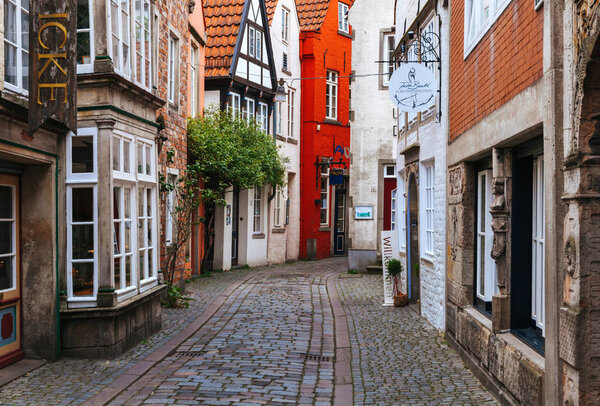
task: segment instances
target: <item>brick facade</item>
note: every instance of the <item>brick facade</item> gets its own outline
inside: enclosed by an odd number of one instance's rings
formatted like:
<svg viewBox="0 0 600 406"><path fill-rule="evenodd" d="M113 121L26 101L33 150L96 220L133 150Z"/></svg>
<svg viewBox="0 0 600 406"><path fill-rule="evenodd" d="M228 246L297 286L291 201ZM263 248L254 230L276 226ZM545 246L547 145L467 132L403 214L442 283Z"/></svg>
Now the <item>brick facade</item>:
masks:
<svg viewBox="0 0 600 406"><path fill-rule="evenodd" d="M475 47L465 58L464 47L464 2L453 2L451 9L450 74L450 141L454 140L470 128L542 77L543 71L542 63L543 55L543 13L534 9L533 0L513 0Z"/></svg>

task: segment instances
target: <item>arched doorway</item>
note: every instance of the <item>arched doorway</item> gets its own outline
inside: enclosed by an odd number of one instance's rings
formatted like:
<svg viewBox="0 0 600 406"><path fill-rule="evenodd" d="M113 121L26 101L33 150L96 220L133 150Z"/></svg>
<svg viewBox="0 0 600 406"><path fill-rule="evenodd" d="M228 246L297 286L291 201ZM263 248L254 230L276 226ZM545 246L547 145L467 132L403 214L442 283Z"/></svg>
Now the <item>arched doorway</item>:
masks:
<svg viewBox="0 0 600 406"><path fill-rule="evenodd" d="M418 189L415 172L409 174L408 191L408 209L407 214L408 252L408 288L409 302L414 304L419 303L420 295L420 265L419 242L419 212Z"/></svg>

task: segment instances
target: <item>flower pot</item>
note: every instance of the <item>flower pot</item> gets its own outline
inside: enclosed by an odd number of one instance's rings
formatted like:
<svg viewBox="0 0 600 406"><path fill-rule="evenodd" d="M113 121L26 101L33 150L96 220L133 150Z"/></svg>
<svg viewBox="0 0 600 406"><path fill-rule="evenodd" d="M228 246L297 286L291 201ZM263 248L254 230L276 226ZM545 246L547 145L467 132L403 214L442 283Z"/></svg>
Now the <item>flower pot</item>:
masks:
<svg viewBox="0 0 600 406"><path fill-rule="evenodd" d="M407 294L403 294L401 293L394 296L394 306L398 307L399 306L406 306L408 303L408 298Z"/></svg>

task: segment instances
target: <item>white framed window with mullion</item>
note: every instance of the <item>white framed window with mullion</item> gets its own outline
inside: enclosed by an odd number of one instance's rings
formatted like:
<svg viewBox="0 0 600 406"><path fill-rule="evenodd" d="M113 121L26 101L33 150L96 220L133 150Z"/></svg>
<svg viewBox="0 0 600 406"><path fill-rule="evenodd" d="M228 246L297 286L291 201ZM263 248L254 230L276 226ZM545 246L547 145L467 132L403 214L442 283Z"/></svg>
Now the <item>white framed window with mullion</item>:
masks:
<svg viewBox="0 0 600 406"><path fill-rule="evenodd" d="M288 92L288 103L287 107L288 123L288 137L293 138L294 136L294 126L295 104L295 91L291 89Z"/></svg>
<svg viewBox="0 0 600 406"><path fill-rule="evenodd" d="M156 284L157 278L157 248L156 244L157 240L157 209L156 205L157 199L156 193L157 193L156 185L143 182L139 182L137 188L137 202L138 208L137 212L138 226L137 242L138 254L138 269L140 281L140 292L147 290Z"/></svg>
<svg viewBox="0 0 600 406"><path fill-rule="evenodd" d="M151 29L150 25L151 7L150 0L134 0L134 29L135 51L135 81L144 88L148 90L151 88L151 79L152 75L151 68Z"/></svg>
<svg viewBox="0 0 600 406"><path fill-rule="evenodd" d="M77 73L93 73L94 53L94 35L93 0L78 0L77 5Z"/></svg>
<svg viewBox="0 0 600 406"><path fill-rule="evenodd" d="M329 69L326 74L326 118L328 119L337 120L338 84L338 73Z"/></svg>
<svg viewBox="0 0 600 406"><path fill-rule="evenodd" d="M406 252L407 229L406 224L407 224L406 195L404 174L400 173L398 178L397 187L396 200L397 198L397 205L400 213L399 222L400 223L399 230L399 243L401 252Z"/></svg>
<svg viewBox="0 0 600 406"><path fill-rule="evenodd" d="M80 128L77 134L70 133L67 137L66 170L66 206L67 252L66 256L67 268L67 299L69 307L95 307L98 288L97 237L98 218L97 205L97 128Z"/></svg>
<svg viewBox="0 0 600 406"><path fill-rule="evenodd" d="M542 154L533 159L532 224L532 275L531 316L537 326L542 332L542 336L545 336L545 290L544 286L545 280L544 274L545 270L545 230L544 177L544 158Z"/></svg>
<svg viewBox="0 0 600 406"><path fill-rule="evenodd" d="M288 43L289 39L289 19L290 13L288 9L284 7L282 7L282 30L281 34L282 41L286 44Z"/></svg>
<svg viewBox="0 0 600 406"><path fill-rule="evenodd" d="M115 182L113 189L113 270L114 286L119 300L123 300L137 294L137 278L136 265L134 253L135 242L134 223L133 212L134 214L134 197L135 183L125 182Z"/></svg>
<svg viewBox="0 0 600 406"><path fill-rule="evenodd" d="M0 234L3 237L0 241L0 294L16 290L18 286L17 264L18 246L17 234L18 230L17 226L18 210L17 202L18 198L18 187L14 184L5 184L0 181Z"/></svg>
<svg viewBox="0 0 600 406"><path fill-rule="evenodd" d="M488 304L491 303L493 294L497 291L496 274L496 264L494 260L491 256L493 237L493 232L491 226L492 219L490 209L492 202L492 170L479 171L477 178L477 191L476 252L476 294L477 298Z"/></svg>
<svg viewBox="0 0 600 406"><path fill-rule="evenodd" d="M253 234L261 234L263 229L262 224L262 187L255 187L253 190Z"/></svg>
<svg viewBox="0 0 600 406"><path fill-rule="evenodd" d="M421 233L423 244L421 244L421 256L429 259L433 259L435 255L434 248L434 235L435 237L434 223L435 207L434 209L435 181L434 175L435 177L434 162L429 162L422 165L422 171L420 175L420 184L422 184L422 196L419 198L422 209L421 214L423 219L421 223Z"/></svg>
<svg viewBox="0 0 600 406"><path fill-rule="evenodd" d="M29 86L29 1L25 0L4 0L4 80L5 88L12 91L26 95L28 94Z"/></svg>
<svg viewBox="0 0 600 406"><path fill-rule="evenodd" d="M320 168L320 227L329 227L329 199L330 194L329 187L329 165L321 165ZM321 163L324 163L328 161L328 158L321 158Z"/></svg>
<svg viewBox="0 0 600 406"><path fill-rule="evenodd" d="M267 104L260 102L258 103L257 118L257 122L261 130L266 133L268 132L268 108Z"/></svg>
<svg viewBox="0 0 600 406"><path fill-rule="evenodd" d="M131 78L130 44L131 40L131 17L130 0L110 0L108 13L110 24L110 50L113 63L113 67L116 72L129 79Z"/></svg>
<svg viewBox="0 0 600 406"><path fill-rule="evenodd" d="M465 0L464 9L465 7L464 20L464 57L465 59L495 22L512 0Z"/></svg>
<svg viewBox="0 0 600 406"><path fill-rule="evenodd" d="M167 91L168 95L168 102L172 105L176 106L178 101L177 99L178 85L178 72L179 50L179 38L172 33L169 36L168 59L168 87Z"/></svg>
<svg viewBox="0 0 600 406"><path fill-rule="evenodd" d="M231 92L228 99L227 106L227 111L237 116L241 114L241 98L239 94Z"/></svg>
<svg viewBox="0 0 600 406"><path fill-rule="evenodd" d="M338 27L339 31L346 33L349 33L349 19L348 15L349 7L346 3L338 2Z"/></svg>

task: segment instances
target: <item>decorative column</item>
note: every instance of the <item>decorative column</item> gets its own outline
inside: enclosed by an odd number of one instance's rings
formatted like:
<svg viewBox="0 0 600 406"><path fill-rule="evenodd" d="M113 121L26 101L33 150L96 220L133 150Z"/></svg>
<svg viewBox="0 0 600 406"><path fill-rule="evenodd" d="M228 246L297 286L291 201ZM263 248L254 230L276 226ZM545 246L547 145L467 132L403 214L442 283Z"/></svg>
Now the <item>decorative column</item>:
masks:
<svg viewBox="0 0 600 406"><path fill-rule="evenodd" d="M510 244L508 243L510 234L510 207L512 199L512 152L508 149L493 148L493 193L494 199L490 209L492 217L493 242L491 256L496 261L498 289L499 293L492 296L492 324L494 333L499 333L510 329Z"/></svg>

